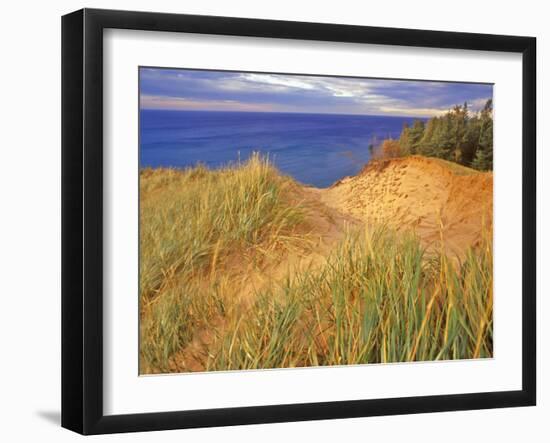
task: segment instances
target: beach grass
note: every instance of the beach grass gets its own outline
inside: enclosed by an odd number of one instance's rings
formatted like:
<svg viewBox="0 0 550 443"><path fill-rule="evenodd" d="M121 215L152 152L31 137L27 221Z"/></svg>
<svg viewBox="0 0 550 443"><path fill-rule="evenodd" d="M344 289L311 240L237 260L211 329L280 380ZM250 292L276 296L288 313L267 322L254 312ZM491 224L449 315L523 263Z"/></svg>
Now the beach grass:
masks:
<svg viewBox="0 0 550 443"><path fill-rule="evenodd" d="M245 262L258 264L273 259L285 251L303 244L308 236L296 229L302 225L303 214L299 204L289 204L287 195L292 184L291 180L280 175L267 160L256 155L246 162L213 171L201 166L184 170L166 169L144 169L140 175L140 262L141 360L146 371L153 368L164 369L170 356L189 342L197 328L207 325L225 313L221 282L228 269Z"/></svg>
<svg viewBox="0 0 550 443"><path fill-rule="evenodd" d="M349 232L321 269L314 272L291 275L279 286L260 293L253 308L234 318L215 350L211 350L207 368L213 370L314 366L480 358L492 357L492 251L489 239L476 251L470 250L462 263L450 260L443 254L427 256L414 235L400 235L384 227L373 231Z"/></svg>
<svg viewBox="0 0 550 443"><path fill-rule="evenodd" d="M322 263L309 269L288 268L278 279L269 278L273 263L281 263L289 253L308 253L315 227L308 225L305 208L293 195L295 183L278 172L266 159L256 155L246 162L213 171L201 166L184 170L146 169L140 175L140 374L205 370L227 370L484 358L492 356L493 304L492 235L488 230L480 245L469 249L463 258L447 258L443 248L427 251L413 232L397 232L385 226L348 227Z"/></svg>

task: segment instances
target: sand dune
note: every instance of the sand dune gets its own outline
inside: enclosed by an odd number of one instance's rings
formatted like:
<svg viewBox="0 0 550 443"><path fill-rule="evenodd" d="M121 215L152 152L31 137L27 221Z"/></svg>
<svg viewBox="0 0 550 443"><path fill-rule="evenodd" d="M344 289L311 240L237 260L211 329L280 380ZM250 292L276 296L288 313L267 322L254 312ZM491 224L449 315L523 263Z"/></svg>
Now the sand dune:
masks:
<svg viewBox="0 0 550 443"><path fill-rule="evenodd" d="M438 159L416 156L369 162L358 175L345 178L320 193L321 199L326 205L370 224L384 223L399 230L412 229L418 234L425 245L430 248L440 244L441 237L447 253L462 255L468 247L477 245L487 228L492 229L493 179L492 173L483 173Z"/></svg>
<svg viewBox="0 0 550 443"><path fill-rule="evenodd" d="M388 247L389 254L380 253L374 260L361 242L362 227L385 224L403 231L414 230L428 251L427 258L449 256L468 264L465 272L452 266L441 273L438 267L424 266L420 280L422 297L413 297L412 302L420 304L411 311L401 311L408 306L382 304L376 308L386 310L368 361L394 361L432 357L399 353L389 357L377 347L382 342L394 346L393 335L387 333L388 324L413 311L412 324L427 300L438 300L439 316L433 317L428 337L432 348L434 336L445 342L440 330L440 321L445 321L447 284L454 291L469 294L461 299L476 303L476 309L459 306L476 336L467 348L460 339L462 356L492 355L490 311L492 305L491 250L481 248L465 258L467 247L482 244L483 235L491 234L493 176L438 159L411 157L369 162L357 176L345 178L325 189L308 187L282 175L258 156L239 168L213 172L200 167L190 171L165 170L145 171L141 174L141 220L148 217L141 230L141 260L152 264L141 285L141 373L177 372L289 366L342 364L341 349L337 346L342 324L348 324L351 336L360 337L365 306L357 294L372 286L374 294L390 295L396 290L409 295L410 284L392 277L410 278L401 265L415 259L391 232L386 232L393 240L374 243L373 249ZM273 185L279 191L275 205L263 205ZM368 267L356 266L355 258L371 257ZM354 352L345 361L355 363L364 361ZM188 223L190 210L194 218L201 217L201 223ZM422 328L417 336L408 336L403 339L417 341L423 334ZM402 269L392 276L386 273L388 267ZM269 211L270 219L257 218L261 211ZM343 301L353 308L341 310ZM183 256L190 265L180 266ZM478 277L460 280L468 274ZM228 231L218 229L223 222ZM478 343L485 343L482 354ZM315 293L315 298L302 296Z"/></svg>

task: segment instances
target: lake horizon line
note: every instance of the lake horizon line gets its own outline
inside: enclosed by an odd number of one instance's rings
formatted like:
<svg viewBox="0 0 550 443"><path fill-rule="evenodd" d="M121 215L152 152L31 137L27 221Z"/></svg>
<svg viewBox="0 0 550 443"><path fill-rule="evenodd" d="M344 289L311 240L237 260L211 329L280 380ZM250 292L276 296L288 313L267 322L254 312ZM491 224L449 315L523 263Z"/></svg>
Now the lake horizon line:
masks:
<svg viewBox="0 0 550 443"><path fill-rule="evenodd" d="M172 109L150 108L143 108L139 107L139 112L146 111L175 112L185 112L208 113L231 114L272 114L295 115L304 115L311 116L316 115L339 116L362 117L372 117L395 118L403 118L423 120L428 120L432 117L423 116L407 115L385 114L375 114L343 113L317 112L269 111L257 111L235 110L218 110L196 109Z"/></svg>

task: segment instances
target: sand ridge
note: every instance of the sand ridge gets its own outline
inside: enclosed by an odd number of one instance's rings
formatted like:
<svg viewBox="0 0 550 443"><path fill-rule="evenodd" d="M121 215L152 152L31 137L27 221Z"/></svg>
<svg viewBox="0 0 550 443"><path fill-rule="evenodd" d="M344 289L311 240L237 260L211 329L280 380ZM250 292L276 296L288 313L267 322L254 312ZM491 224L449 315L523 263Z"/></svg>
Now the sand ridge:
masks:
<svg viewBox="0 0 550 443"><path fill-rule="evenodd" d="M288 250L265 261L257 262L239 254L236 260L226 262L226 282L231 289L230 295L234 298L233 310L246 312L252 309L259 293L273 287L281 287L287 278L322 267L335 247L348 229L384 224L401 231L414 230L428 249L442 247L449 256L461 259L469 246L476 246L481 242L482 236L492 232L493 174L480 172L438 159L413 156L402 158L372 161L355 176L345 178L325 189L311 187L292 182L286 195L291 205L300 206L305 216L300 228L306 242L295 249ZM222 316L217 316L207 325L198 326L190 342L172 355L169 362L170 372L194 371L198 372L207 370L207 362L231 326Z"/></svg>
<svg viewBox="0 0 550 443"><path fill-rule="evenodd" d="M462 255L468 247L478 245L484 233L492 231L493 176L492 172L480 172L438 159L416 156L409 157L372 161L357 175L342 179L321 193L321 199L327 205L359 219L368 224L385 224L399 230L413 229L428 248L441 244L441 238L447 253Z"/></svg>

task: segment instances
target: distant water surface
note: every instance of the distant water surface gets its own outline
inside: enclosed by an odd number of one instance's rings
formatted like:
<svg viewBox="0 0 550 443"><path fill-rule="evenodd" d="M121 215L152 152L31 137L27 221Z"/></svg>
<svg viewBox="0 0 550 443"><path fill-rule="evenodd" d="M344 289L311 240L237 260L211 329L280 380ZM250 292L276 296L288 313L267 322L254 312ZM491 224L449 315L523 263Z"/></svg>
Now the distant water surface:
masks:
<svg viewBox="0 0 550 443"><path fill-rule="evenodd" d="M202 163L211 168L217 168L239 160L244 161L255 151L266 154L282 172L293 177L300 182L318 187L327 187L343 177L356 174L369 159L369 144L377 144L389 137L398 138L404 124L413 122L413 118L404 117L279 113L140 110L140 167L187 167Z"/></svg>

